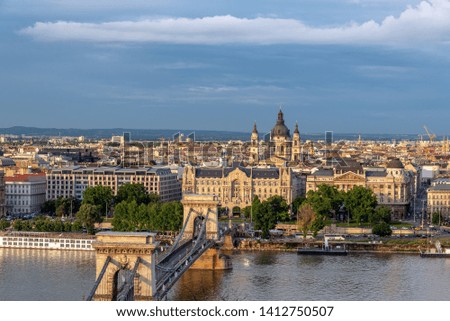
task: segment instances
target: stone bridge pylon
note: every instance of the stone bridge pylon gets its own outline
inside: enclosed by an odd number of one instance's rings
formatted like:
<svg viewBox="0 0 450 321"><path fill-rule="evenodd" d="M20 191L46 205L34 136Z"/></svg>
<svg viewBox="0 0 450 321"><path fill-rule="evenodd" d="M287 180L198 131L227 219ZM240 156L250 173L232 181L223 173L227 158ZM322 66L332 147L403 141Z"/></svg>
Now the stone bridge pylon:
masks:
<svg viewBox="0 0 450 321"><path fill-rule="evenodd" d="M164 299L168 292L187 269L219 270L232 269L232 264L230 258L220 252L220 235L218 221L218 198L213 195L184 195L182 202L184 209L184 217L182 230L170 248L156 255L156 250L159 244L155 239L156 233L140 232L101 232L96 235L96 241L92 243L96 253L96 281L92 290L87 299L99 301L158 300Z"/></svg>
<svg viewBox="0 0 450 321"><path fill-rule="evenodd" d="M212 240L219 240L218 209L219 201L217 196L211 195L185 194L181 203L183 204L184 212L183 222L186 224L183 236L185 238L190 239L194 238L198 231L198 227L202 221L206 219L206 238Z"/></svg>
<svg viewBox="0 0 450 321"><path fill-rule="evenodd" d="M158 244L155 240L155 234L144 232L101 232L96 234L96 241L92 244L96 252L96 277L97 281L90 299L97 301L136 300L137 301L152 300L154 294L155 284L155 249Z"/></svg>

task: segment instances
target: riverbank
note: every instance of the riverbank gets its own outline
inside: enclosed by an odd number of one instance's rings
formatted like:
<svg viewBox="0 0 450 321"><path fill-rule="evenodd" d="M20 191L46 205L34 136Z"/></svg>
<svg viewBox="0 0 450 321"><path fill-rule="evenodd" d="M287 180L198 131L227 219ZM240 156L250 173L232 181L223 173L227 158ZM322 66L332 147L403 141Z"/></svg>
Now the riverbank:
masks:
<svg viewBox="0 0 450 321"><path fill-rule="evenodd" d="M365 242L361 241L350 241L330 242L330 246L341 246L346 248L349 252L362 253L393 253L414 254L418 254L420 249L426 249L428 244L426 239L406 240L391 240L386 240ZM269 251L292 252L296 252L298 248L301 248L306 246L313 247L322 247L323 243L322 241L316 241L304 242L291 239L287 240L263 240L241 239L236 241L235 239L234 246L224 246L223 250L254 251ZM450 239L446 239L440 242L446 245L450 244Z"/></svg>

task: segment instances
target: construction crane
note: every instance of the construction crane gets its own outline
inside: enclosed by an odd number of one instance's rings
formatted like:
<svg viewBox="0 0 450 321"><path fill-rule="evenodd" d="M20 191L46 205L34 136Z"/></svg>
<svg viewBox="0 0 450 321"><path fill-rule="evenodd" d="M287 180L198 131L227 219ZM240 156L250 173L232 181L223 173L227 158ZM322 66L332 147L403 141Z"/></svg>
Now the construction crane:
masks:
<svg viewBox="0 0 450 321"><path fill-rule="evenodd" d="M432 143L436 137L436 135L431 133L430 132L426 126L425 125L423 126L430 140L430 143Z"/></svg>

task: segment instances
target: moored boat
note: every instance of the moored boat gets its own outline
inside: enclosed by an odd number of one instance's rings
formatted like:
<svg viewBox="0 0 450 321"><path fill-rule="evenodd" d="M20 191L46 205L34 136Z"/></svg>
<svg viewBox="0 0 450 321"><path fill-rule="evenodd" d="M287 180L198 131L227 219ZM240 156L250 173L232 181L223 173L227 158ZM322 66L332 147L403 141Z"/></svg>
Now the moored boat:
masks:
<svg viewBox="0 0 450 321"><path fill-rule="evenodd" d="M429 258L450 258L450 249L443 249L439 240L435 242L435 249L430 249L428 248L427 250L423 251L419 248L420 256L420 257Z"/></svg>
<svg viewBox="0 0 450 321"><path fill-rule="evenodd" d="M344 247L338 246L333 247L329 245L327 236L324 239L324 245L320 248L316 247L310 248L311 247L298 248L297 250L297 254L302 255L319 255L340 256L346 256L348 253L348 249L347 251L344 245Z"/></svg>

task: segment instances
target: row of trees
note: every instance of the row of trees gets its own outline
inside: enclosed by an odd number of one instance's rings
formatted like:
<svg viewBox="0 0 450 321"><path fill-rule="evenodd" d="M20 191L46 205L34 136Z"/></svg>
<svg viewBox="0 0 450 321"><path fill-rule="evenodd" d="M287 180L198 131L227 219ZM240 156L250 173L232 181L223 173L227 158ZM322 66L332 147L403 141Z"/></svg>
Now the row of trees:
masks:
<svg viewBox="0 0 450 321"><path fill-rule="evenodd" d="M345 212L349 220L360 224L366 224L372 226L374 233L382 236L392 234L389 224L391 220L391 209L385 206L378 206L377 198L370 189L360 186L356 186L347 192L340 191L334 186L324 185L320 185L316 191L308 191L307 198L297 197L291 205L292 212L297 214L297 220L300 229L305 235L309 231L315 234L324 227L327 221L337 218L338 213ZM269 235L269 230L274 228L278 222L288 221L290 219L289 210L289 206L285 200L279 196L275 196L261 202L258 197L253 198L252 206L243 209L243 213L248 219L251 215L254 224L254 228L262 231L262 237L267 238Z"/></svg>
<svg viewBox="0 0 450 321"><path fill-rule="evenodd" d="M94 224L102 221L102 213L107 213L109 208L114 204L112 224L115 231L139 231L146 230L173 231L177 230L181 227L183 214L183 209L180 202L168 202L164 203L160 202L159 196L155 194L149 194L143 184L125 184L119 188L116 197L113 196L112 191L109 187L99 186L91 187L85 190L82 203L76 217L90 233L94 233Z"/></svg>
<svg viewBox="0 0 450 321"><path fill-rule="evenodd" d="M318 230L324 227L326 220L333 218L336 219L337 214L342 211L346 212L348 219L360 224L367 224L373 227L373 233L383 236L392 234L389 225L391 218L391 209L385 206L379 206L375 195L370 189L360 186L356 186L352 189L346 192L340 191L334 186L324 185L320 185L316 191L308 191L306 199L299 209L298 214L301 229L304 231L309 230L316 234Z"/></svg>
<svg viewBox="0 0 450 321"><path fill-rule="evenodd" d="M18 219L13 222L12 228L17 231L26 231L49 232L81 232L83 229L81 222L77 220L73 222L59 220L61 219L52 220L46 217L38 217L37 219L31 220L22 220ZM5 220L0 220L0 230L4 230L11 227L11 223Z"/></svg>
<svg viewBox="0 0 450 321"><path fill-rule="evenodd" d="M116 231L137 231L142 230L175 231L180 229L182 225L183 213L183 208L180 202L176 201L162 203L158 201L152 202L148 204L143 203L139 204L136 200L124 201L116 205L112 222L113 228Z"/></svg>

